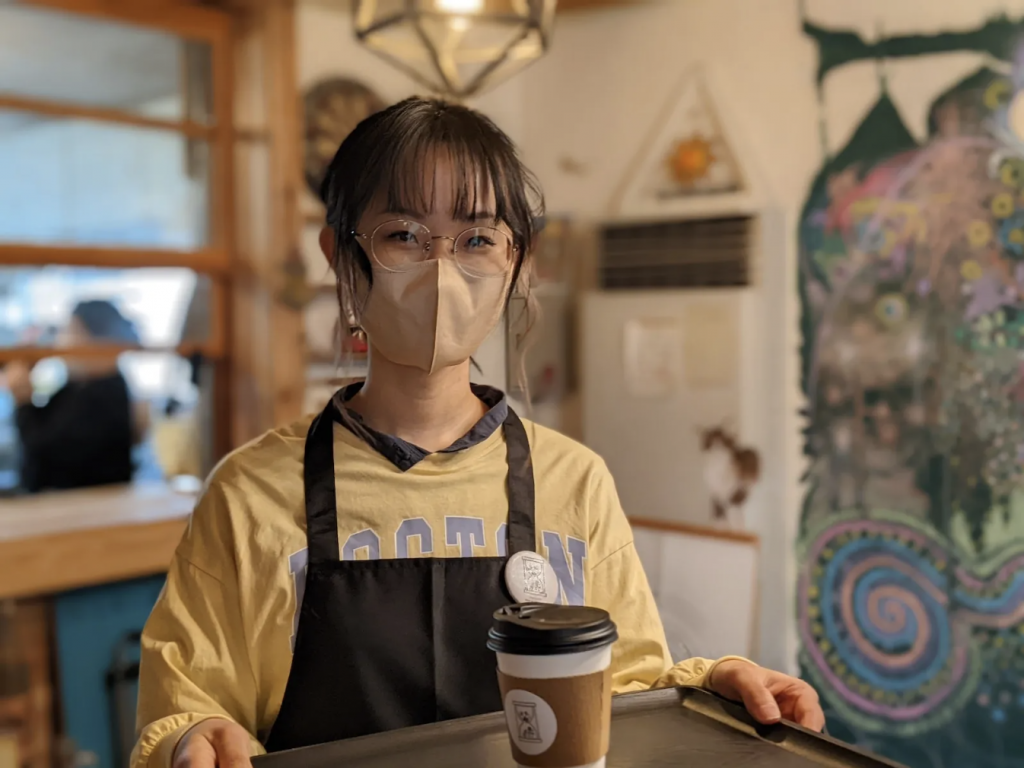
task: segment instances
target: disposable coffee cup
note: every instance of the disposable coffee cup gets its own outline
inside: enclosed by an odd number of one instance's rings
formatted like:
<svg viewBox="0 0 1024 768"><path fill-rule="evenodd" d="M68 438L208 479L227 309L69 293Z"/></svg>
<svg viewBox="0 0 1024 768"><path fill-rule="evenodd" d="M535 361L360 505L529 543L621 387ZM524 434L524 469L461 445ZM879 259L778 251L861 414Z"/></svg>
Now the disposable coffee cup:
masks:
<svg viewBox="0 0 1024 768"><path fill-rule="evenodd" d="M609 745L612 683L611 678L611 649L618 636L616 626L606 611L596 608L538 604L519 604L496 611L487 646L496 652L499 684L514 760L524 768L604 768Z"/></svg>

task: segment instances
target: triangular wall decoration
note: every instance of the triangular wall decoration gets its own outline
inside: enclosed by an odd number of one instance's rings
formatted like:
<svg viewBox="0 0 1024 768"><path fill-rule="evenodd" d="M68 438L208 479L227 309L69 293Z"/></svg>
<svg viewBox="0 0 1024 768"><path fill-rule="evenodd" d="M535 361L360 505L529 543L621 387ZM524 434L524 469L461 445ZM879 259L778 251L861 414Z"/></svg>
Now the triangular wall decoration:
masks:
<svg viewBox="0 0 1024 768"><path fill-rule="evenodd" d="M735 141L726 129L705 70L693 68L683 76L642 145L641 151L631 164L626 179L613 203L612 215L648 215L660 212L666 213L695 206L705 208L714 204L712 198L718 198L725 208L750 192L750 184Z"/></svg>

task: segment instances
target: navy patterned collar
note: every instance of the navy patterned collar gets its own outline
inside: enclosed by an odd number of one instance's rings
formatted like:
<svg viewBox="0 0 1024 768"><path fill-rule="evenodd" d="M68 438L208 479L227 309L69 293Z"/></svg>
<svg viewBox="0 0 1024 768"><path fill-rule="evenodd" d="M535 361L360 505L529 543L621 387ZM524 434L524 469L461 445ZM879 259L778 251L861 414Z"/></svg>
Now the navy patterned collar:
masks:
<svg viewBox="0 0 1024 768"><path fill-rule="evenodd" d="M432 453L398 437L380 432L365 425L358 413L347 411L348 416L356 423L357 430L343 418L339 420L341 424L404 472L415 466ZM483 417L464 435L439 453L452 453L466 450L488 439L504 423L508 410L507 398L504 393L493 387L471 384L472 392L489 408ZM343 402L351 400L363 386L362 381L343 388L341 395Z"/></svg>

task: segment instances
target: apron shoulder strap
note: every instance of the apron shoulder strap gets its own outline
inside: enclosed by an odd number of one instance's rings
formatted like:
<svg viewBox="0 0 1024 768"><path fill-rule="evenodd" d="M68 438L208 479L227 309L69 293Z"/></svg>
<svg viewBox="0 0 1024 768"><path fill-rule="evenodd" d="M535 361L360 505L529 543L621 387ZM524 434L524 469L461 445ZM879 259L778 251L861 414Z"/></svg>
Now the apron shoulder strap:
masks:
<svg viewBox="0 0 1024 768"><path fill-rule="evenodd" d="M304 452L304 483L308 557L310 563L338 561L340 557L335 480L334 447L334 406L333 399L313 421L307 434Z"/></svg>
<svg viewBox="0 0 1024 768"><path fill-rule="evenodd" d="M507 531L507 555L510 556L518 552L533 552L537 546L535 524L535 484L529 440L524 425L518 416L510 406L503 425L506 443L508 470L507 486L509 503Z"/></svg>

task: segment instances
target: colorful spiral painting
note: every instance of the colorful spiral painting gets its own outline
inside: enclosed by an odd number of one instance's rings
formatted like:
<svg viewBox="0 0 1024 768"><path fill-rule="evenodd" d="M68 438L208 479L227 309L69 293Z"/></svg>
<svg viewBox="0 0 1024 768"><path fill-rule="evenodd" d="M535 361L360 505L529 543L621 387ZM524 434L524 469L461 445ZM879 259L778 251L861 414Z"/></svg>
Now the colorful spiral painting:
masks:
<svg viewBox="0 0 1024 768"><path fill-rule="evenodd" d="M798 588L803 670L818 690L827 691L836 712L853 727L863 732L885 734L898 738L921 737L956 722L969 707L995 727L1024 721L1024 546L1016 544L976 571L952 562L947 554L954 548L918 522L898 515L872 517L846 516L810 534Z"/></svg>
<svg viewBox="0 0 1024 768"><path fill-rule="evenodd" d="M819 83L831 69L880 56L909 58L962 50L985 51L991 58L936 95L928 111L928 136L913 136L881 79L878 98L839 152L829 153L810 191L800 222L800 274L806 473L800 536L797 606L802 674L820 691L832 733L918 768L1024 768L1024 25L1001 17L976 30L864 42L851 33L804 25L819 47Z"/></svg>
<svg viewBox="0 0 1024 768"><path fill-rule="evenodd" d="M949 721L977 684L978 658L966 621L957 615L951 604L949 551L920 528L896 522L852 518L829 526L811 540L799 586L800 630L808 670L820 688L833 690L838 708L861 728L870 731L891 729L904 734L918 734Z"/></svg>

